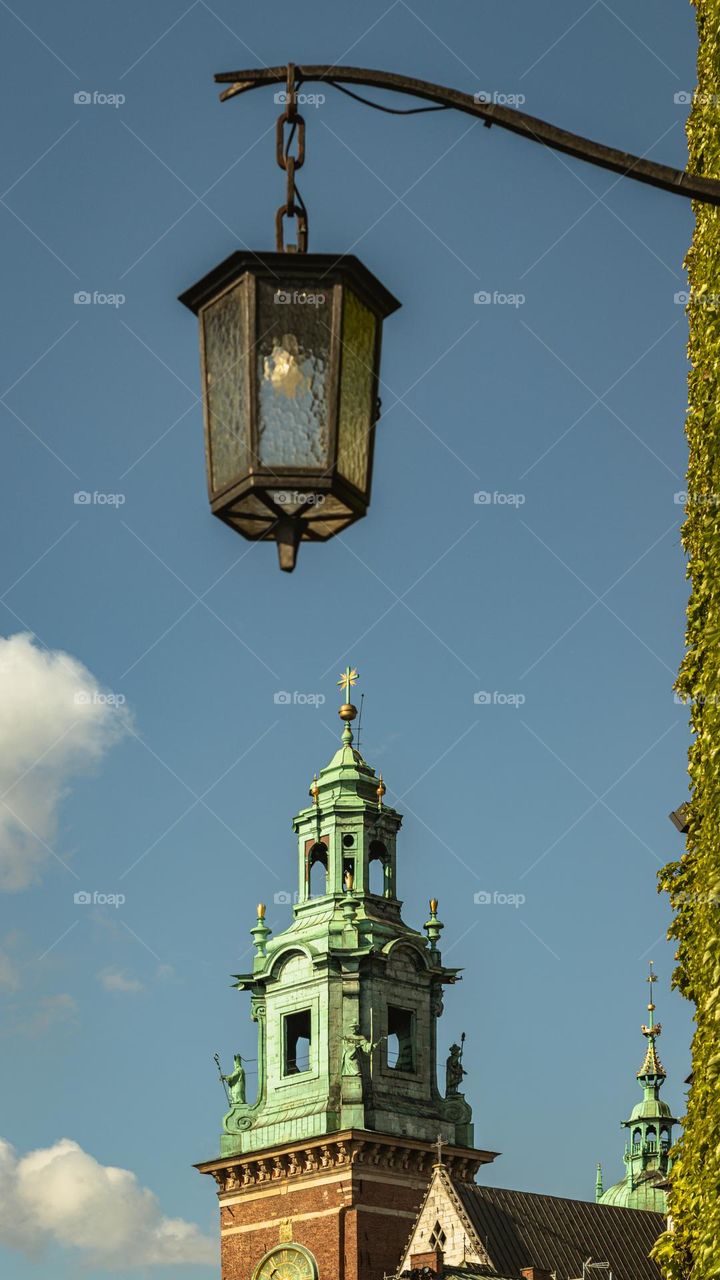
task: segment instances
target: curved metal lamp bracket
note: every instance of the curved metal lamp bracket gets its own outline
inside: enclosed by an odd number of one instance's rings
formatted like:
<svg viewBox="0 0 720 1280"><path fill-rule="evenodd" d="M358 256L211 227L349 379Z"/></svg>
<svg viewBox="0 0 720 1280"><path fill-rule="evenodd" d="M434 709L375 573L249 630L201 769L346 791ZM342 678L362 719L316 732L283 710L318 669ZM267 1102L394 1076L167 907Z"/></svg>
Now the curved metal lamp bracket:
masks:
<svg viewBox="0 0 720 1280"><path fill-rule="evenodd" d="M487 127L495 125L553 149L634 180L704 203L720 206L720 181L659 164L582 137L510 107L490 102L476 101L473 95L432 83L384 71L331 65L309 65L296 67L298 82L360 85L407 94L482 119ZM286 82L287 66L215 74L215 82L229 86L220 94L221 102L262 86Z"/></svg>

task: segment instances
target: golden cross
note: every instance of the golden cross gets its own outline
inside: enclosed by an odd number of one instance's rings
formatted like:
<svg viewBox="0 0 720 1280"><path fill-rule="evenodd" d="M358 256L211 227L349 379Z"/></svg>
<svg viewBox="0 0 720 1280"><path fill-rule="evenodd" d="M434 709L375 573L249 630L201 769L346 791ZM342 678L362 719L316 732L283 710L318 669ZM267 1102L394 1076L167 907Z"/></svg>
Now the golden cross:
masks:
<svg viewBox="0 0 720 1280"><path fill-rule="evenodd" d="M350 701L351 688L356 684L359 677L359 674L357 670L348 666L342 674L340 678L337 682L338 686L344 690L346 702Z"/></svg>

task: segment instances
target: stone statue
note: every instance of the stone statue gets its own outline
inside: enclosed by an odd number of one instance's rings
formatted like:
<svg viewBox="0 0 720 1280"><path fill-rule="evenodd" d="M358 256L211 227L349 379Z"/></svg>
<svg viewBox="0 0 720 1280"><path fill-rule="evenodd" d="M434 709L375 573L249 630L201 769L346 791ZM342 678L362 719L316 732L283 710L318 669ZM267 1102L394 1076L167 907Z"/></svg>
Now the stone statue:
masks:
<svg viewBox="0 0 720 1280"><path fill-rule="evenodd" d="M344 1045L341 1070L342 1076L360 1076L362 1072L362 1061L361 1054L369 1055L383 1040L372 1042L361 1033L360 1025L356 1023L353 1027L353 1034L342 1039Z"/></svg>
<svg viewBox="0 0 720 1280"><path fill-rule="evenodd" d="M234 1070L228 1075L223 1075L221 1078L229 1085L229 1100L232 1108L239 1105L245 1105L246 1101L245 1091L246 1087L246 1083L245 1070L242 1064L242 1059L240 1054L234 1054Z"/></svg>
<svg viewBox="0 0 720 1280"><path fill-rule="evenodd" d="M467 1073L462 1065L462 1061L463 1047L455 1043L451 1046L449 1056L446 1062L446 1096L454 1095L459 1093L463 1078Z"/></svg>

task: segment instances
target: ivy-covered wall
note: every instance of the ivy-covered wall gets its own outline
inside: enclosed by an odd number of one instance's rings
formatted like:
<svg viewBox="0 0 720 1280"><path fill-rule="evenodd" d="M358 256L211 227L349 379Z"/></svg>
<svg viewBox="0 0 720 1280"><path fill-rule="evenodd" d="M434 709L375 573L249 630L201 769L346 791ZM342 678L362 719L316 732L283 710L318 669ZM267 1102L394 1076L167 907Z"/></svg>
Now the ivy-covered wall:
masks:
<svg viewBox="0 0 720 1280"><path fill-rule="evenodd" d="M670 1208L675 1229L661 1237L654 1255L670 1280L709 1280L720 1277L720 208L695 204L696 226L687 261L689 276L689 404L686 428L689 446L687 515L682 533L691 584L686 637L686 654L676 686L689 702L694 739L689 754L691 797L690 827L684 857L661 872L661 887L668 891L675 914L671 934L677 941L676 985L696 1007L692 1057L693 1076L684 1131L672 1177ZM697 88L688 123L689 169L704 176L720 177L720 0L695 0L699 40Z"/></svg>

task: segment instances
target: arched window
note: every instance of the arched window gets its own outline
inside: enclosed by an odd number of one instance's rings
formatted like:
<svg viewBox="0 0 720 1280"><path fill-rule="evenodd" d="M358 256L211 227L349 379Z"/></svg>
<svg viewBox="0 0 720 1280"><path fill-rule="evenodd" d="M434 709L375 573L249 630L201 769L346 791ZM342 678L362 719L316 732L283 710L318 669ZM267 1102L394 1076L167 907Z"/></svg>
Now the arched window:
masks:
<svg viewBox="0 0 720 1280"><path fill-rule="evenodd" d="M642 1135L640 1128L636 1128L633 1132L632 1136L632 1140L633 1146L637 1146L639 1147L641 1143Z"/></svg>
<svg viewBox="0 0 720 1280"><path fill-rule="evenodd" d="M324 843L318 842L312 846L309 855L308 884L308 897L324 896L327 891L328 851Z"/></svg>
<svg viewBox="0 0 720 1280"><path fill-rule="evenodd" d="M667 1152L670 1145L670 1136L669 1132L666 1128L662 1128L660 1135L660 1145L663 1152Z"/></svg>
<svg viewBox="0 0 720 1280"><path fill-rule="evenodd" d="M656 1130L653 1126L649 1126L646 1132L646 1145L647 1149L652 1151L656 1149L657 1134Z"/></svg>

